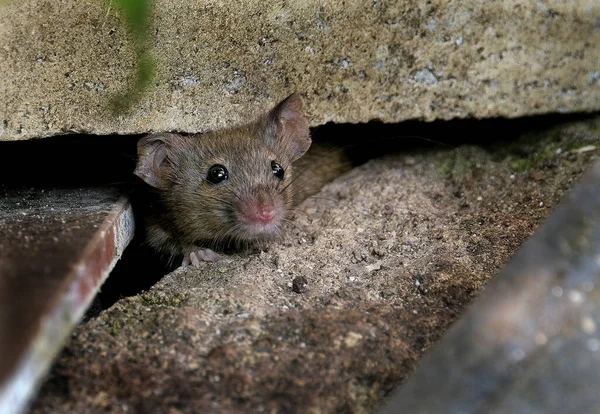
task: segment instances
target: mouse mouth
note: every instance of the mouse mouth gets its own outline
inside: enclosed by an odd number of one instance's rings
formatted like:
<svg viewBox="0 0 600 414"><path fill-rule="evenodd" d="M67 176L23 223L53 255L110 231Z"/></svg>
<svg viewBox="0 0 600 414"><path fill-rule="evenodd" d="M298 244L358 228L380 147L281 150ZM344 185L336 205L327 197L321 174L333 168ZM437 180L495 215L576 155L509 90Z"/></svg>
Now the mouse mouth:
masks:
<svg viewBox="0 0 600 414"><path fill-rule="evenodd" d="M272 218L265 220L256 219L256 218L252 216L248 217L248 214L240 214L239 211L237 215L238 221L238 226L243 234L245 239L262 238L269 238L278 235L280 232L282 221L281 217L276 213Z"/></svg>
<svg viewBox="0 0 600 414"><path fill-rule="evenodd" d="M274 197L269 194L254 194L254 196L239 202L236 209L236 215L239 227L244 239L267 239L277 235L280 233L284 213L283 202L280 197Z"/></svg>
<svg viewBox="0 0 600 414"><path fill-rule="evenodd" d="M267 240L271 239L280 234L280 223L275 223L271 222L266 224L248 223L243 223L241 227L242 227L245 239L254 239Z"/></svg>

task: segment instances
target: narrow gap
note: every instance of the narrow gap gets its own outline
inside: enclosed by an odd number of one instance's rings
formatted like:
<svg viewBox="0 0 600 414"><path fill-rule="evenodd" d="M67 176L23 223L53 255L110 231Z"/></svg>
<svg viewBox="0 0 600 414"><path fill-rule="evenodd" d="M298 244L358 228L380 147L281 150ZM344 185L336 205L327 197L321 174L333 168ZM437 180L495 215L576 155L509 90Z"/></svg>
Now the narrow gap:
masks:
<svg viewBox="0 0 600 414"><path fill-rule="evenodd" d="M36 188L61 188L111 186L119 188L126 194L130 189L144 184L133 175L136 159L136 144L141 135L116 135L106 136L84 135L65 135L56 137L25 141L5 142L0 143L0 182L2 186ZM339 147L358 165L378 156L396 152L428 151L454 148L460 145L476 145L493 152L510 144L517 138L529 132L548 128L560 124L590 118L591 114L552 115L512 119L460 120L427 122L413 121L391 124L375 121L359 124L339 124L331 123L312 129L314 145L325 143ZM100 291L85 318L93 317L123 297L132 296L150 288L175 266L171 266L143 245L140 234L136 234ZM525 144L511 147L521 155L530 151Z"/></svg>
<svg viewBox="0 0 600 414"><path fill-rule="evenodd" d="M109 135L105 136L72 134L31 140L0 142L0 184L7 187L62 188L129 185L132 183L131 176L136 160L136 143L141 135Z"/></svg>

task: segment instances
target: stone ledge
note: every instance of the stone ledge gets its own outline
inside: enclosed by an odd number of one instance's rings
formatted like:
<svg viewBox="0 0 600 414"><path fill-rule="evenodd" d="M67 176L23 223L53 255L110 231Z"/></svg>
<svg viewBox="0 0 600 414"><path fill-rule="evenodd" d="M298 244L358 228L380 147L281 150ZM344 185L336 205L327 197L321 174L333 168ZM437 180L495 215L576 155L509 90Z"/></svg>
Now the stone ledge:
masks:
<svg viewBox="0 0 600 414"><path fill-rule="evenodd" d="M542 226L523 246L468 310L421 362L417 370L389 401L381 414L458 412L467 413L590 413L597 412L600 405L598 390L600 386L600 340L597 328L600 318L600 162L598 159L582 179ZM429 398L434 391L436 398Z"/></svg>
<svg viewBox="0 0 600 414"><path fill-rule="evenodd" d="M34 392L75 325L79 322L88 306L133 235L133 219L130 204L113 189L24 190L0 188L0 282L0 394L0 413L20 412Z"/></svg>
<svg viewBox="0 0 600 414"><path fill-rule="evenodd" d="M123 91L135 68L132 47L113 6L106 2L93 2L40 0L33 2L7 2L0 9L0 90L0 140L18 140L74 132L105 134L173 130L202 131L241 121L269 107L294 90L305 95L308 115L314 127L330 121L355 123L378 119L388 122L460 118L509 117L556 112L586 112L600 109L600 29L598 25L600 3L594 0L528 2L432 1L369 1L290 2L285 5L276 1L173 2L158 0L155 6L151 43L158 66L157 76L151 88L129 116L111 117L107 105L110 98Z"/></svg>

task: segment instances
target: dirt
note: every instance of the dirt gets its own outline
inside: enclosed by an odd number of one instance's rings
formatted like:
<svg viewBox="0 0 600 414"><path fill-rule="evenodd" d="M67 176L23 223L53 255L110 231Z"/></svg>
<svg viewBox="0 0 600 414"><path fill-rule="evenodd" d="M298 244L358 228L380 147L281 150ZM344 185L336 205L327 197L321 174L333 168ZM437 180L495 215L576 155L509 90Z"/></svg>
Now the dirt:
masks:
<svg viewBox="0 0 600 414"><path fill-rule="evenodd" d="M204 412L372 412L389 392L413 371L418 361L531 234L598 155L600 144L600 116L551 127L487 146L464 145L390 154L370 161L334 181L295 210L283 241L255 254L235 256L197 269L177 269L147 292L120 301L78 328L30 411L35 412L160 412L181 413Z"/></svg>

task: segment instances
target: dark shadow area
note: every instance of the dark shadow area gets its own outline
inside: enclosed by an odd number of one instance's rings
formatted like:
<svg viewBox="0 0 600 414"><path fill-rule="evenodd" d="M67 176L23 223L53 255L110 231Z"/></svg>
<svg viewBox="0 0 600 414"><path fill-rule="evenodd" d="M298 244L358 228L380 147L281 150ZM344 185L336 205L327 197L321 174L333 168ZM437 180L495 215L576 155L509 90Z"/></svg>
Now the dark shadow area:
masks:
<svg viewBox="0 0 600 414"><path fill-rule="evenodd" d="M499 118L480 120L470 119L432 122L412 121L390 124L377 121L359 124L340 124L330 123L312 129L313 142L325 141L331 142L348 152L352 160L359 164L371 159L391 153L402 152L425 151L454 148L463 145L476 145L492 153L501 149L513 151L521 156L526 155L532 150L526 141L517 139L531 133L563 124L596 117L597 113L575 114L534 116L511 119Z"/></svg>
<svg viewBox="0 0 600 414"><path fill-rule="evenodd" d="M136 143L140 136L128 135L97 136L91 135L64 135L40 139L24 141L0 142L0 185L14 187L58 187L62 188L105 185L132 185L131 172L135 166L136 154Z"/></svg>
<svg viewBox="0 0 600 414"><path fill-rule="evenodd" d="M171 263L144 244L143 235L137 232L133 240L125 250L121 258L117 263L85 316L84 320L94 317L103 310L111 306L121 298L132 296L149 289L160 280L163 276L177 268L180 262Z"/></svg>
<svg viewBox="0 0 600 414"><path fill-rule="evenodd" d="M373 158L387 154L401 152L429 151L454 148L466 144L479 146L493 153L499 149L513 151L522 156L533 150L528 147L527 140L514 141L530 132L549 128L564 123L587 119L598 114L553 115L512 119L464 120L426 122L410 121L394 124L387 124L375 121L362 124L328 124L312 129L314 144L325 143L346 152L354 165L359 165ZM65 188L99 186L115 186L125 194L144 188L145 184L132 174L136 159L136 144L140 136L113 136L67 135L30 141L0 142L0 186L36 188ZM120 298L134 295L150 288L163 276L180 263L170 264L143 245L142 235L138 234L126 250L102 288L85 318L90 318L112 305Z"/></svg>
<svg viewBox="0 0 600 414"><path fill-rule="evenodd" d="M136 144L141 135L111 135L107 136L85 135L65 135L35 140L0 142L0 186L57 187L111 185L129 188L141 184L132 174L136 160ZM467 144L477 145L492 151L500 145L511 143L517 138L531 131L537 131L561 124L594 117L598 114L577 114L559 115L547 115L514 119L460 120L427 122L413 121L391 124L375 121L358 124L340 124L330 123L312 129L313 143L326 142L339 147L358 163L392 152L422 150L433 150Z"/></svg>

